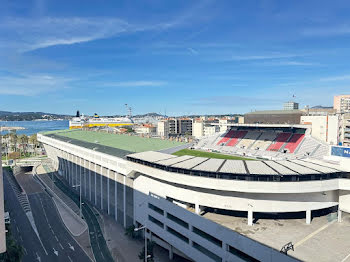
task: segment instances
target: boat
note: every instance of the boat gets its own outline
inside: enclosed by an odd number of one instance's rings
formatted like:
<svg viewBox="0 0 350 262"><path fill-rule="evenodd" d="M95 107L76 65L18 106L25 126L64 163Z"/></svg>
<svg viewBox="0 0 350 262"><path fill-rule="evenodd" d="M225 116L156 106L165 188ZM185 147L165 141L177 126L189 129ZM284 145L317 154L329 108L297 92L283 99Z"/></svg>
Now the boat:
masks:
<svg viewBox="0 0 350 262"><path fill-rule="evenodd" d="M114 127L129 126L133 125L133 121L128 117L100 117L95 113L93 117L89 117L82 115L80 117L79 113L77 116L72 118L69 122L69 128L72 129L88 128L97 127Z"/></svg>

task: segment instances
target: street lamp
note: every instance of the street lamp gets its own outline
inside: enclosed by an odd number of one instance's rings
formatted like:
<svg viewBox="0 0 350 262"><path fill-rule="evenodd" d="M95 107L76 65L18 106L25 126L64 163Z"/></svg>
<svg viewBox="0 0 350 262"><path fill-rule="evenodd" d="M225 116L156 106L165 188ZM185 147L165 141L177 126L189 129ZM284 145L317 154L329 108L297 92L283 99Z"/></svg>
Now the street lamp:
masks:
<svg viewBox="0 0 350 262"><path fill-rule="evenodd" d="M82 200L82 195L81 197L82 192L81 188L81 184L77 185L73 185L72 187L74 188L78 187L80 188L79 192L80 191L79 198L79 202L80 214L81 219L82 217L82 203L83 205Z"/></svg>
<svg viewBox="0 0 350 262"><path fill-rule="evenodd" d="M135 227L134 232L138 232L140 230L144 230L145 247L145 262L147 262L148 258L152 257L150 256L152 255L147 255L147 243L146 230L146 226L142 226L138 228L136 228Z"/></svg>

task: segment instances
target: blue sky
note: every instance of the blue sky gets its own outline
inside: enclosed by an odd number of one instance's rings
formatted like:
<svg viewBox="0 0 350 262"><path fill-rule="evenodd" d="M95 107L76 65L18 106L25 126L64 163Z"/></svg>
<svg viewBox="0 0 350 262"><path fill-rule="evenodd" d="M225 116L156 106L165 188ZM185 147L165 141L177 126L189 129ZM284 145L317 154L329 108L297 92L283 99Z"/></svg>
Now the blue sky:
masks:
<svg viewBox="0 0 350 262"><path fill-rule="evenodd" d="M350 92L350 1L235 1L215 0L195 1L191 0L167 1L156 0L124 1L89 0L79 1L46 1L42 0L28 1L1 0L0 17L0 110L13 111L38 111L73 114L77 109L86 114L97 112L102 115L125 114L124 103L131 105L135 114L150 112L166 113L170 115L243 113L253 110L278 109L294 95L301 106L332 105L333 95Z"/></svg>

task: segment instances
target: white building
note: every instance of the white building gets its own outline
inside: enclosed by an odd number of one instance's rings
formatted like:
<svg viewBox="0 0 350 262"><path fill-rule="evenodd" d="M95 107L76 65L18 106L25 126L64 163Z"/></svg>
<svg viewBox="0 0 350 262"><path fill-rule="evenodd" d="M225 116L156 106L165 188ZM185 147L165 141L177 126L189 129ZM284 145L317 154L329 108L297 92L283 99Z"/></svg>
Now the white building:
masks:
<svg viewBox="0 0 350 262"><path fill-rule="evenodd" d="M322 141L332 145L336 145L339 143L340 139L340 133L341 129L340 120L338 115L325 115L321 116L301 116L301 124L310 125L311 125L311 135L315 138Z"/></svg>
<svg viewBox="0 0 350 262"><path fill-rule="evenodd" d="M135 126L134 129L137 134L146 135L156 135L157 131L157 128L151 124L140 124L142 125Z"/></svg>
<svg viewBox="0 0 350 262"><path fill-rule="evenodd" d="M299 103L298 103L291 101L287 101L289 102L285 102L283 106L283 109L286 110L298 110L299 108Z"/></svg>
<svg viewBox="0 0 350 262"><path fill-rule="evenodd" d="M193 122L192 131L192 136L196 138L200 138L204 136L204 122L202 121L195 121L197 122Z"/></svg>
<svg viewBox="0 0 350 262"><path fill-rule="evenodd" d="M209 125L205 125L204 128L204 136L206 137L214 135L216 133L220 132L220 130L219 126L215 125L216 126Z"/></svg>
<svg viewBox="0 0 350 262"><path fill-rule="evenodd" d="M158 136L163 137L168 137L169 133L169 121L165 120L162 120L158 122L157 127L157 132Z"/></svg>

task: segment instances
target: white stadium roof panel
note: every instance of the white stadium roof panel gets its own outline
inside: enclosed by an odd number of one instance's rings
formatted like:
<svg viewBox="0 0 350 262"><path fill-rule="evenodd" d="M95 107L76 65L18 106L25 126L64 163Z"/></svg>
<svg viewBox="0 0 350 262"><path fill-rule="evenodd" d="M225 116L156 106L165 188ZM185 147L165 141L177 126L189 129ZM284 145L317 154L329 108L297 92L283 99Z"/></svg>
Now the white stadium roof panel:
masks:
<svg viewBox="0 0 350 262"><path fill-rule="evenodd" d="M279 161L279 163L299 173L300 174L306 175L309 174L317 174L321 173L317 171L300 165L286 160L282 160L284 161Z"/></svg>
<svg viewBox="0 0 350 262"><path fill-rule="evenodd" d="M225 160L223 159L216 159L212 158L208 160L193 168L195 170L207 171L212 172L217 172L217 171Z"/></svg>
<svg viewBox="0 0 350 262"><path fill-rule="evenodd" d="M334 169L338 171L342 171L342 169L339 165L332 163L328 163L330 162L323 161L316 159L306 159L306 161L324 166L326 166Z"/></svg>
<svg viewBox="0 0 350 262"><path fill-rule="evenodd" d="M192 169L194 167L207 160L208 158L199 157L195 157L188 160L186 160L182 162L172 165L172 167L176 167L186 169Z"/></svg>
<svg viewBox="0 0 350 262"><path fill-rule="evenodd" d="M245 174L247 173L245 168L244 163L242 160L227 160L221 168L219 172L226 173L241 174Z"/></svg>
<svg viewBox="0 0 350 262"><path fill-rule="evenodd" d="M249 171L250 174L254 174L271 175L277 175L278 173L261 161L246 161L247 167Z"/></svg>
<svg viewBox="0 0 350 262"><path fill-rule="evenodd" d="M331 173L336 172L338 171L334 169L329 167L319 165L311 162L299 160L293 160L292 162L314 169L323 173Z"/></svg>
<svg viewBox="0 0 350 262"><path fill-rule="evenodd" d="M176 157L163 160L158 161L157 164L165 165L166 166L170 166L177 163L193 158L195 157L193 156L183 155L185 156Z"/></svg>
<svg viewBox="0 0 350 262"><path fill-rule="evenodd" d="M296 175L299 174L294 171L282 165L277 162L273 161L263 161L272 168L276 170L278 172L283 175Z"/></svg>
<svg viewBox="0 0 350 262"><path fill-rule="evenodd" d="M153 162L154 162L171 158L177 158L177 156L172 155L164 153L153 151L145 151L147 152L142 152L129 155L127 156L131 157L146 161Z"/></svg>

